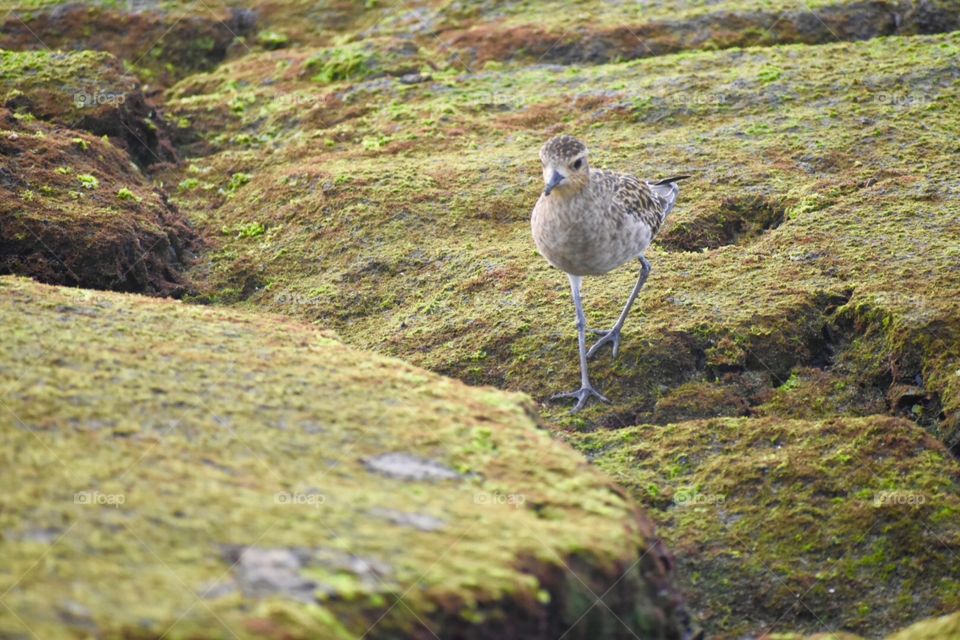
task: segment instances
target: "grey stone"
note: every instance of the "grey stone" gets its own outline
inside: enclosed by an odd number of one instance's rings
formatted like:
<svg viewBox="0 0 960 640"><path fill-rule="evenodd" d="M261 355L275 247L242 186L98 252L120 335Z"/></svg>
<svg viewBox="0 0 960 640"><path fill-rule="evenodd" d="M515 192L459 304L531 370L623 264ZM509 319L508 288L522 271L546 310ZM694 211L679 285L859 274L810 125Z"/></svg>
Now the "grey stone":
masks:
<svg viewBox="0 0 960 640"><path fill-rule="evenodd" d="M452 480L462 478L461 474L436 461L404 453L395 452L374 457L364 461L366 467L370 470L392 477L408 480Z"/></svg>

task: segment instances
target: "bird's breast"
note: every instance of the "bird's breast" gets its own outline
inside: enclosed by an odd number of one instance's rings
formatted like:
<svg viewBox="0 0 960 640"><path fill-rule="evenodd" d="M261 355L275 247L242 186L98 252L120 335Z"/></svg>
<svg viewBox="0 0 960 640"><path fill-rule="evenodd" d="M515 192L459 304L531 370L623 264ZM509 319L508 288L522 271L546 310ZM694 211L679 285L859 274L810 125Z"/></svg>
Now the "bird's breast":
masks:
<svg viewBox="0 0 960 640"><path fill-rule="evenodd" d="M649 243L649 233L643 234L644 227L627 218L621 220L588 202L580 202L576 200L551 202L548 197L541 197L533 211L531 222L534 241L540 253L554 266L572 275L600 275L641 254Z"/></svg>

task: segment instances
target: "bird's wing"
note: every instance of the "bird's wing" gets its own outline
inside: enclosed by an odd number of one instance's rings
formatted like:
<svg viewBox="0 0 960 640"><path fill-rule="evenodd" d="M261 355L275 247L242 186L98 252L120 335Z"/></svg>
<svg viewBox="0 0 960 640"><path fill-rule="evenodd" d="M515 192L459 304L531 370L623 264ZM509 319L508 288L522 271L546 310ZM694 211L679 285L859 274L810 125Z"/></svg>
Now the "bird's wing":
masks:
<svg viewBox="0 0 960 640"><path fill-rule="evenodd" d="M679 188L677 181L688 176L682 176L680 177L647 184L650 189L659 202L661 209L660 219L662 224L673 209L675 203L679 192Z"/></svg>
<svg viewBox="0 0 960 640"><path fill-rule="evenodd" d="M673 205L676 198L676 192L671 192L669 186L652 185L628 174L604 172L601 181L611 193L611 206L616 210L612 213L626 214L637 217L651 229L651 237L656 234Z"/></svg>

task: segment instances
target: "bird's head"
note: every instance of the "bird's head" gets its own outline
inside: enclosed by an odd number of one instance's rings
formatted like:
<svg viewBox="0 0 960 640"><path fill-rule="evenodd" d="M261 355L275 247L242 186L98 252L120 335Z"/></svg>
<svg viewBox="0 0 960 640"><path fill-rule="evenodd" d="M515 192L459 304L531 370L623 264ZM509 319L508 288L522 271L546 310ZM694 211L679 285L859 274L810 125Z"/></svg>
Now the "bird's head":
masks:
<svg viewBox="0 0 960 640"><path fill-rule="evenodd" d="M541 148L539 153L543 168L543 175L545 184L544 195L548 196L555 191L562 196L568 196L578 191L588 184L589 176L589 168L587 158L587 147L573 136L561 135L548 140Z"/></svg>

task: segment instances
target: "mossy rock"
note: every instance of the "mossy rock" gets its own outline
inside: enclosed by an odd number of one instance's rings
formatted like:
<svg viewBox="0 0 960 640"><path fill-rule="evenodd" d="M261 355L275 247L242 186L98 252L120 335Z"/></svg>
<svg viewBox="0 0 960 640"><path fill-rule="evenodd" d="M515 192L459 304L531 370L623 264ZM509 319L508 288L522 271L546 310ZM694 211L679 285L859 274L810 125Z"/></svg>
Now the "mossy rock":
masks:
<svg viewBox="0 0 960 640"><path fill-rule="evenodd" d="M667 544L676 551L681 582L692 597L693 612L721 639L786 630L822 631L826 627L876 637L921 617L960 609L960 587L954 569L960 534L960 465L943 446L915 424L898 418L874 416L814 421L746 418L692 421L571 435L568 440L647 506Z"/></svg>
<svg viewBox="0 0 960 640"><path fill-rule="evenodd" d="M134 296L46 286L5 276L0 279L0 319L6 336L0 347L0 384L6 417L1 423L4 490L0 495L0 584L4 594L0 636L81 634L112 638L198 637L281 638L399 637L518 638L576 638L681 638L687 621L668 579L670 560L645 516L595 468L540 427L527 397L486 388L473 388L393 359L356 351L317 329L285 319Z"/></svg>
<svg viewBox="0 0 960 640"><path fill-rule="evenodd" d="M654 417L657 423L665 424L682 420L717 416L718 413L724 415L750 415L748 399L743 397L735 387L707 382L699 381L686 383L672 390L658 400L654 410Z"/></svg>
<svg viewBox="0 0 960 640"><path fill-rule="evenodd" d="M960 612L954 614L933 619L921 621L909 627L890 636L887 640L955 640L960 639Z"/></svg>
<svg viewBox="0 0 960 640"><path fill-rule="evenodd" d="M857 635L844 632L834 632L813 634L809 636L803 634L789 633L775 633L763 636L764 640L863 640L862 636Z"/></svg>
<svg viewBox="0 0 960 640"><path fill-rule="evenodd" d="M801 7L758 0L683 1L643 5L587 0L573 4L559 0L537 3L489 2L477 4L438 3L403 12L386 3L289 0L249 0L241 5L229 0L175 0L131 9L107 0L81 5L65 0L2 0L0 9L13 8L16 17L3 26L6 37L0 43L10 48L35 48L40 46L32 32L49 47L68 46L108 50L138 66L147 77L164 85L193 71L208 69L232 54L241 56L255 48L283 48L293 43L339 47L349 40L360 42L382 36L404 38L423 46L441 45L433 59L445 64L474 67L493 62L588 64L662 55L682 51L798 43L819 44L845 40L861 40L884 35L949 32L960 27L957 0L816 0Z"/></svg>
<svg viewBox="0 0 960 640"><path fill-rule="evenodd" d="M192 271L197 301L271 310L336 329L346 341L469 381L530 393L538 400L573 386L578 379L572 316L565 279L533 253L527 217L541 187L536 151L545 138L563 131L587 141L593 165L629 170L649 178L692 172L665 232L648 254L655 270L633 313L618 362L603 354L590 367L596 385L615 401L570 418L567 406L543 404L543 415L556 429L583 430L660 422L624 432L657 429L691 440L687 418L749 414L763 419L716 423L730 430L727 450L766 451L764 437L778 424L795 438L789 448L805 466L778 470L797 484L790 504L771 506L770 521L797 536L820 525L846 534L854 512L881 530L867 550L821 540L765 538L756 553L722 556L720 545L696 556L709 570L684 570L684 580L716 635L768 630L774 620L805 633L843 627L874 636L928 614L957 608L955 579L941 579L949 561L938 546L902 563L897 553L913 550L936 513L955 515L955 464L924 432L960 454L960 334L957 275L960 215L955 184L960 40L956 34L859 40L885 34L935 33L957 29L957 2L818 1L803 8L758 0L676 3L443 3L404 13L385 3L252 0L258 29L284 34L286 46L237 42L222 49L225 63L207 73L189 75L163 97L187 163L156 171L211 248ZM850 497L838 474L857 460L854 444L874 453L887 476L879 487L850 470L863 489L891 492L895 512L866 510L863 496ZM625 269L586 284L588 318L597 328L612 322L637 274ZM133 69L156 87L217 63L221 48L181 67L163 43ZM717 481L732 486L749 519L759 521L739 473L748 471L703 444ZM715 521L688 517L670 521L671 540L701 540L705 530L734 545ZM230 16L229 1L165 2L162 10ZM936 507L898 503L907 481L930 485ZM664 459L638 451L639 460L620 460L631 475L663 473ZM286 548L289 555L255 555L247 561L318 562L318 551ZM122 36L97 34L92 41L132 63ZM39 19L18 13L29 25L51 23L55 1L31 0ZM659 517L674 510L669 490L651 498L633 486ZM849 587L822 592L836 565L850 570ZM799 569L774 560L765 574L755 562L781 549ZM816 621L798 608L796 594L810 586ZM386 511L384 518L431 526L431 520ZM934 530L953 546L956 530L938 520ZM242 560L242 550L230 545L219 550L228 561ZM748 579L756 609L740 610ZM770 499L766 476L750 476ZM188 37L185 51L211 41Z"/></svg>
<svg viewBox="0 0 960 640"><path fill-rule="evenodd" d="M320 85L299 73L304 58L290 50L252 54L172 89L167 107L174 116L204 123L202 149L165 180L186 185L175 198L215 248L195 272L203 300L267 308L332 326L354 345L380 350L463 380L521 390L544 399L578 380L571 304L564 276L548 267L532 248L527 220L542 183L535 154L543 140L561 130L577 134L593 149L593 165L628 169L647 177L693 171L661 240L647 253L655 269L628 322L619 361L602 354L590 366L595 383L615 404L593 406L572 420L564 406L544 405L547 419L565 427L615 426L654 421L657 403L683 384L724 386L744 398L751 413L791 406L789 379L818 368L820 388L834 388L851 401L824 404L821 414L888 412L910 416L951 447L960 447L960 334L956 270L960 208L951 185L955 153L958 35L879 38L865 42L681 54L619 64L573 67L490 68L480 73L441 68L416 85L387 77ZM612 323L637 275L627 268L584 284L590 326ZM716 404L714 416L744 413L741 401ZM233 192L226 189L237 171L250 176L250 182ZM264 229L256 238L238 232L253 223ZM903 75L904 60L923 72ZM926 126L920 140L913 122L919 118ZM892 397L891 386L915 389Z"/></svg>
<svg viewBox="0 0 960 640"><path fill-rule="evenodd" d="M567 3L558 2L553 10L540 6L518 4L505 19L490 21L478 20L462 28L442 31L440 37L444 45L459 53L458 58L480 66L491 61L512 61L529 63L592 64L657 56L683 51L778 45L795 43L827 44L842 40L862 40L886 35L948 32L960 28L959 5L953 1L931 3L920 0L890 1L839 0L809 4L800 7L759 2L665 3L657 7L624 4L612 9L608 3L581 3L572 11Z"/></svg>
<svg viewBox="0 0 960 640"><path fill-rule="evenodd" d="M145 177L125 153L105 139L83 132L55 126L0 107L0 155L5 159L0 170L0 274L14 273L57 284L181 296L188 288L183 272L197 244L197 235L177 209Z"/></svg>
<svg viewBox="0 0 960 640"><path fill-rule="evenodd" d="M272 145L276 137L319 127L325 128L363 115L367 110L365 97L358 99L354 85L384 86L396 83L409 87L430 81L434 66L431 57L433 50L419 47L408 40L397 38L369 38L361 41L330 47L303 47L251 54L222 65L211 72L193 74L168 91L165 99L174 110L167 109L172 122L182 120L186 125L174 134L186 155L202 156L227 148L257 149ZM258 124L254 127L246 126L255 119ZM371 137L370 144L378 141Z"/></svg>
<svg viewBox="0 0 960 640"><path fill-rule="evenodd" d="M4 11L0 40L0 48L41 51L89 49L109 52L127 64L153 86L166 86L195 71L209 69L224 59L232 43L256 33L256 14L249 10L229 8L222 5L215 7L203 2L180 8L171 3L148 3L156 6L147 9L116 2L38 2L15 0L0 3L0 10Z"/></svg>
<svg viewBox="0 0 960 640"><path fill-rule="evenodd" d="M25 117L33 116L68 128L84 130L98 136L107 136L118 146L125 149L141 167L162 162L175 162L177 157L169 139L166 122L147 101L136 77L126 72L120 62L110 53L92 51L72 52L39 51L17 52L0 50L0 97L2 105Z"/></svg>
<svg viewBox="0 0 960 640"><path fill-rule="evenodd" d="M885 640L960 640L960 612L955 614L924 620L912 625L907 628L887 636ZM779 633L768 636L769 640L862 640L860 636L843 633L825 633L808 636L790 633Z"/></svg>

